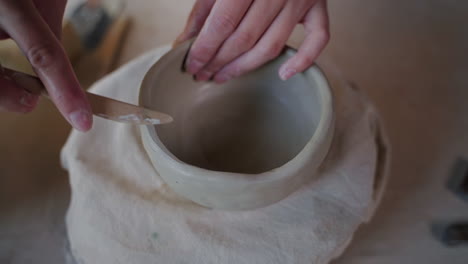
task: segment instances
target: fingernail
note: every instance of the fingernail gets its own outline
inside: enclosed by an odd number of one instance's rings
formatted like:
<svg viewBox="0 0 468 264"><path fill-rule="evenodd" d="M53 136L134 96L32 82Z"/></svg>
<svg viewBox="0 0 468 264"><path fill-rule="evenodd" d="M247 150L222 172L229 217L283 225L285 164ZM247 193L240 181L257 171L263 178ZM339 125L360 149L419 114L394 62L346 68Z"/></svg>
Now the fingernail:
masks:
<svg viewBox="0 0 468 264"><path fill-rule="evenodd" d="M231 78L233 77L228 74L219 74L221 75L216 75L214 79L215 82L219 84L229 81L231 79L233 79Z"/></svg>
<svg viewBox="0 0 468 264"><path fill-rule="evenodd" d="M176 47L186 41L190 38L190 35L186 32L185 31L179 35L173 43L172 47Z"/></svg>
<svg viewBox="0 0 468 264"><path fill-rule="evenodd" d="M289 79L294 75L298 72L297 71L293 69L286 67L282 67L279 72L279 74L280 78L284 81Z"/></svg>
<svg viewBox="0 0 468 264"><path fill-rule="evenodd" d="M196 76L197 81L207 81L211 78L212 74L212 73L206 71L202 71L196 75Z"/></svg>
<svg viewBox="0 0 468 264"><path fill-rule="evenodd" d="M203 66L203 63L197 60L189 58L187 61L187 64L186 69L190 74L194 74L198 72Z"/></svg>
<svg viewBox="0 0 468 264"><path fill-rule="evenodd" d="M22 98L21 96L20 103L24 106L25 106L29 108L33 108L36 104L38 100L38 96L32 94L28 92L24 92Z"/></svg>
<svg viewBox="0 0 468 264"><path fill-rule="evenodd" d="M91 128L92 122L92 118L91 113L85 110L78 110L69 114L69 119L74 128L78 130L83 132L87 131Z"/></svg>
<svg viewBox="0 0 468 264"><path fill-rule="evenodd" d="M174 42L172 44L172 48L176 47L177 46L182 42L182 38L183 32L182 34L178 36Z"/></svg>

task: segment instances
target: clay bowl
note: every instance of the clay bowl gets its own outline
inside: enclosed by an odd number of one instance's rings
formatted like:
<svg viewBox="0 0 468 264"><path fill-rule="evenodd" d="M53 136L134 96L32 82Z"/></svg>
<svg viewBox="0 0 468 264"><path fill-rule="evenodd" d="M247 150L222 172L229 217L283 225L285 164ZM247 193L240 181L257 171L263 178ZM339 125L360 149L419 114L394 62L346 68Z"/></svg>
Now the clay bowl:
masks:
<svg viewBox="0 0 468 264"><path fill-rule="evenodd" d="M288 48L275 60L254 72L221 85L210 82L195 82L191 75L181 72L181 66L190 44L184 43L166 54L148 71L142 83L139 96L140 105L170 114L174 119L173 123L160 126L141 126L141 133L144 146L156 170L161 177L176 193L206 207L231 210L252 209L269 205L283 199L313 177L328 152L333 134L333 114L332 97L327 81L319 69L315 66L285 82L280 80L277 74L279 65L296 52Z"/></svg>

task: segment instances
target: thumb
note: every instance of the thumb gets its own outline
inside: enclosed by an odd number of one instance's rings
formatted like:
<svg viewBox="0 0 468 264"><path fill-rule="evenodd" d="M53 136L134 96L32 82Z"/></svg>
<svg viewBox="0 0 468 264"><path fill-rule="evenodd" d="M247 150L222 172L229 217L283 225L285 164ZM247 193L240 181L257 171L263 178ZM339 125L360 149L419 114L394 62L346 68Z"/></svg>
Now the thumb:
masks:
<svg viewBox="0 0 468 264"><path fill-rule="evenodd" d="M0 5L0 25L10 36L15 41L26 56L46 88L53 102L64 117L77 129L81 131L86 131L90 129L92 125L92 121L91 108L83 91L78 82L63 48L55 35L50 28L37 11L34 5L31 1L3 1Z"/></svg>

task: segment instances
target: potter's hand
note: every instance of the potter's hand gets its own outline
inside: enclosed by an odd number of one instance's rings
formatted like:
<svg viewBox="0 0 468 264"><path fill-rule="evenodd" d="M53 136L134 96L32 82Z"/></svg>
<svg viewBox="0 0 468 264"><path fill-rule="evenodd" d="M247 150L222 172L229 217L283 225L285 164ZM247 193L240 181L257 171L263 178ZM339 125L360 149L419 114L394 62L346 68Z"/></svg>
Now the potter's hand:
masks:
<svg viewBox="0 0 468 264"><path fill-rule="evenodd" d="M326 0L197 0L189 19L184 33L178 38L177 43L198 35L191 49L185 65L188 72L195 75L196 79L202 81L212 79L217 82L223 82L252 70L273 59L279 55L297 23L304 23L306 37L297 54L284 63L279 71L280 78L285 80L311 66L329 40L328 19L326 4Z"/></svg>
<svg viewBox="0 0 468 264"><path fill-rule="evenodd" d="M63 48L59 41L62 21L66 0L1 0L0 5L0 39L11 38L15 41L26 56L37 74L44 84L51 98L62 114L76 129L83 131L89 130L92 124L91 108L78 82ZM16 76L8 76L0 70L0 109L19 112L28 112L34 109L37 102L38 97L27 92L25 82Z"/></svg>

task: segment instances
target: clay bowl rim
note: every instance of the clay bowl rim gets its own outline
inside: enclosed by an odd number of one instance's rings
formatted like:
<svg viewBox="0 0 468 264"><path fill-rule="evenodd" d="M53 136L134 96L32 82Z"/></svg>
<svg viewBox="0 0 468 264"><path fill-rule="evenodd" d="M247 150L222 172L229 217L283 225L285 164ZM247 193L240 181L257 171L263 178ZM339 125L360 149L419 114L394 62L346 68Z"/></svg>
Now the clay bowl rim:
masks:
<svg viewBox="0 0 468 264"><path fill-rule="evenodd" d="M149 146L156 154L161 163L166 163L166 167L169 167L189 179L200 181L218 182L235 182L239 183L245 181L249 183L258 182L264 182L282 180L289 175L295 175L301 170L305 163L309 162L315 158L320 160L314 162L322 163L328 152L331 145L326 143L331 141L334 131L333 95L328 80L318 65L314 64L306 70L297 76L305 78L307 83L311 83L316 82L321 105L321 112L320 119L317 126L312 135L300 152L280 166L260 173L240 173L210 170L189 164L179 159L169 151L159 138L154 125L146 125L141 127L142 134L151 138ZM189 41L171 49L152 65L146 73L141 83L138 97L139 105L144 105L143 91L152 86L148 84L150 76L158 73L165 65L171 64L173 58L178 56L182 51L186 54L191 43ZM292 57L297 51L287 45L279 57L284 56ZM328 148L322 156L314 157L324 146ZM157 169L158 165L152 164ZM147 155L154 155L152 152ZM146 152L150 151L145 148ZM317 164L317 168L321 164Z"/></svg>

